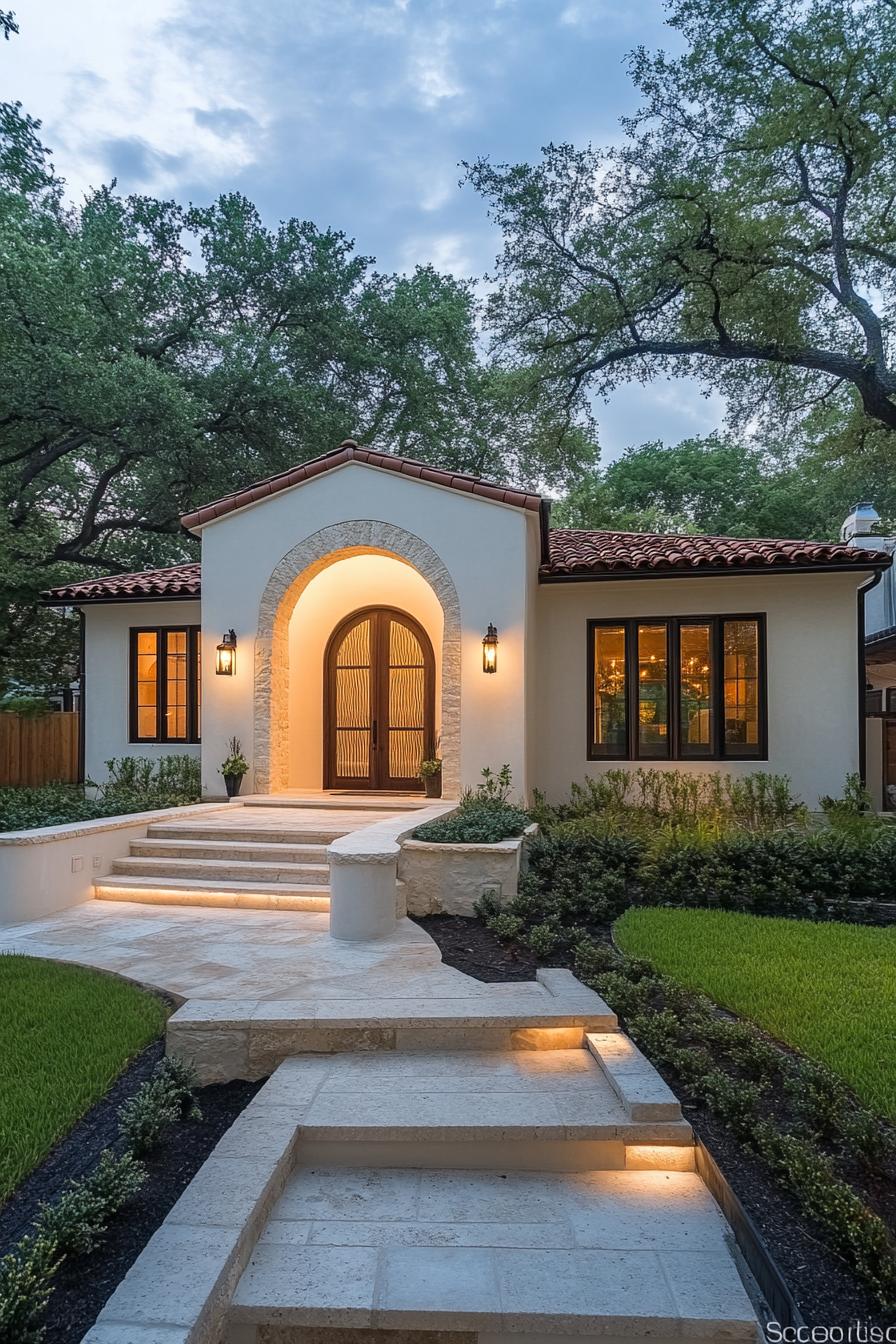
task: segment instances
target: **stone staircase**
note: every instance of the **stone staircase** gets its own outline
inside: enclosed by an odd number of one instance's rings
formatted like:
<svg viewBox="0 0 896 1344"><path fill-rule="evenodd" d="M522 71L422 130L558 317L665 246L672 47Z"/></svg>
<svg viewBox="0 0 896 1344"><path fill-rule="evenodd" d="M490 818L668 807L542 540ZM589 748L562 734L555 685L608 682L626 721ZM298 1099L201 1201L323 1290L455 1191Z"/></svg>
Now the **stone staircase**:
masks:
<svg viewBox="0 0 896 1344"><path fill-rule="evenodd" d="M673 1093L624 1033L603 1001L563 970L543 970L519 1004L514 986L475 985L451 1006L406 1002L404 1020L362 1001L326 1020L354 1024L355 1041L324 1039L303 1020L303 1051L284 1058L208 1159L109 1301L83 1344L180 1344L201 1340L210 1344L511 1344L520 1334L535 1344L610 1342L760 1344L759 1322L736 1265L729 1228L695 1169L693 1134ZM360 1024L375 1021L387 1040L359 1040ZM232 1011L220 1004L218 1031L232 1036ZM168 1047L190 1054L189 1031ZM557 1007L536 1016L533 997Z"/></svg>
<svg viewBox="0 0 896 1344"><path fill-rule="evenodd" d="M329 870L327 845L356 829L391 815L391 811L363 807L351 808L335 802L301 806L255 804L210 811L210 816L150 824L145 839L131 841L129 856L113 860L110 873L94 882L94 896L99 899L173 905L324 912L329 910Z"/></svg>
<svg viewBox="0 0 896 1344"><path fill-rule="evenodd" d="M659 1088L663 1119L637 1120L623 1084L612 1085L602 1065L601 1039L588 1039L588 1049L347 1055L334 1059L299 1057L287 1061L245 1114L248 1126L289 1101L301 1108L295 1166L270 1212L225 1314L224 1344L288 1343L321 1326L395 1332L395 1341L419 1339L418 1331L439 1332L438 1338L505 1340L514 1336L670 1340L757 1340L757 1321L726 1242L726 1225L695 1170L691 1132L673 1097L654 1076L642 1072L638 1092ZM210 1175L205 1197L214 1197Z"/></svg>

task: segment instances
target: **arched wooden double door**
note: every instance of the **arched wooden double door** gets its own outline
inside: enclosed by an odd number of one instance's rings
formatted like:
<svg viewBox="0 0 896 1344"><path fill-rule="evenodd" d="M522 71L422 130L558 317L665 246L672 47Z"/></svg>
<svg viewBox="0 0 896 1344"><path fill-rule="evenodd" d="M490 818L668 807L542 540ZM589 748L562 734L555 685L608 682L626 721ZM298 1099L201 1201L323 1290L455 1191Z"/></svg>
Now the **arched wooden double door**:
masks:
<svg viewBox="0 0 896 1344"><path fill-rule="evenodd" d="M413 791L422 788L419 773L420 761L432 750L435 712L435 685L433 649L424 630L412 617L392 608L368 608L352 615L339 625L329 640L325 657L325 787Z"/></svg>

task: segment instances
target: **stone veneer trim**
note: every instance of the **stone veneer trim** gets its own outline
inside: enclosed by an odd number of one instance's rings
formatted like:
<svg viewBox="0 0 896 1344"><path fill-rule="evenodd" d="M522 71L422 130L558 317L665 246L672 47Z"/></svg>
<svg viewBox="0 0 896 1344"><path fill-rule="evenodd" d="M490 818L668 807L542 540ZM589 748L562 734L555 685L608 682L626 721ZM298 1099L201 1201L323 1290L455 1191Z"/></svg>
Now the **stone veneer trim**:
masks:
<svg viewBox="0 0 896 1344"><path fill-rule="evenodd" d="M447 796L456 796L460 789L460 744L461 642L460 607L457 591L447 567L434 550L419 537L395 525L376 520L349 520L326 527L304 539L283 556L274 569L260 600L255 647L254 726L254 786L257 793L268 793L288 787L288 629L290 616L301 593L314 576L333 563L348 556L367 553L389 555L411 565L430 584L443 610L442 663L441 743L443 761L443 788Z"/></svg>

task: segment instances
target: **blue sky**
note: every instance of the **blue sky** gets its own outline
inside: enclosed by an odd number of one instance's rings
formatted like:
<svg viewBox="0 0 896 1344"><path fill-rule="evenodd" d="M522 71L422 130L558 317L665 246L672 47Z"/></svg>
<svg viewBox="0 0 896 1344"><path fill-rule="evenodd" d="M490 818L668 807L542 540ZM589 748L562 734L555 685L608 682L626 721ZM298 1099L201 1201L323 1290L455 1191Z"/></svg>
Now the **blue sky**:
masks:
<svg viewBox="0 0 896 1344"><path fill-rule="evenodd" d="M670 46L676 39L664 25L660 0L182 0L21 0L16 9L22 33L1 51L4 97L15 97L44 122L44 137L74 197L115 175L121 189L203 202L226 190L240 190L254 201L269 224L292 214L344 230L383 270L408 269L424 261L460 276L480 276L491 267L500 241L473 191L459 188L459 162L485 153L500 161L532 160L549 140L606 143L619 137L619 118L636 105L623 60L633 45ZM628 445L657 437L669 442L717 427L723 410L688 381L659 379L647 387L631 385L597 407L604 461L616 456Z"/></svg>

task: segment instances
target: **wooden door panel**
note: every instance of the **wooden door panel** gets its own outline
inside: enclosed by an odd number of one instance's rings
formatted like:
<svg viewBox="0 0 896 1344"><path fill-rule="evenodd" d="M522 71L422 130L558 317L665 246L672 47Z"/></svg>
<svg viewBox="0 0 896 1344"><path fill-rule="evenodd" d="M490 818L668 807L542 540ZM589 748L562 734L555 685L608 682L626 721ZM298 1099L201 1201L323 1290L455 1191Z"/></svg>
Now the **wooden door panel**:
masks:
<svg viewBox="0 0 896 1344"><path fill-rule="evenodd" d="M373 660L375 633L373 619L368 616L342 628L331 655L328 682L328 704L330 725L328 751L330 776L337 787L372 787L371 758L375 670Z"/></svg>
<svg viewBox="0 0 896 1344"><path fill-rule="evenodd" d="M434 736L434 663L430 641L416 621L402 613L384 608L357 613L339 626L331 638L326 656L324 723L325 727L325 787L420 790L419 765Z"/></svg>
<svg viewBox="0 0 896 1344"><path fill-rule="evenodd" d="M416 633L404 620L388 616L388 662L384 670L384 702L381 708L382 720L386 726L385 750L380 765L384 787L417 787L419 782L419 766L425 750L427 684L427 668L424 647Z"/></svg>

